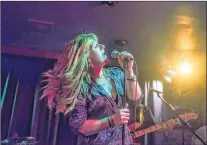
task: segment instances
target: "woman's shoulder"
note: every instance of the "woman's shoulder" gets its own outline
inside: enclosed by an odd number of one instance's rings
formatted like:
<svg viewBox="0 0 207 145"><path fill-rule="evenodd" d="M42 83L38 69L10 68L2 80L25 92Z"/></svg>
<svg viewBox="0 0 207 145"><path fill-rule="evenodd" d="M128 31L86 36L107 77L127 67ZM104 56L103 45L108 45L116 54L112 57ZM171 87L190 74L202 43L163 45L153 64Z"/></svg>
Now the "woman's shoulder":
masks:
<svg viewBox="0 0 207 145"><path fill-rule="evenodd" d="M112 74L119 75L117 74L122 74L123 72L121 68L119 67L108 67L110 68L106 68L105 71Z"/></svg>
<svg viewBox="0 0 207 145"><path fill-rule="evenodd" d="M112 68L107 68L106 73L107 71L106 75L107 74L106 76L112 79L116 82L122 82L124 77L124 74L121 68L117 67L110 67Z"/></svg>

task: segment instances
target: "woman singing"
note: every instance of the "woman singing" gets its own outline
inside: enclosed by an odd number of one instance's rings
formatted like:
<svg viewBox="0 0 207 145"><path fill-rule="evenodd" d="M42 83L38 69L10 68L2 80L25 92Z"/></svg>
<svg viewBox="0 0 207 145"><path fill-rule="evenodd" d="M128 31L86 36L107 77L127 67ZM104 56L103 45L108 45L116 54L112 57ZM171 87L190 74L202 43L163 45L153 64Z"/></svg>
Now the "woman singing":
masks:
<svg viewBox="0 0 207 145"><path fill-rule="evenodd" d="M123 67L125 58L133 56L127 52L123 52L118 55L118 61L122 69L117 67L105 68L104 67L108 60L104 50L105 46L98 43L98 37L91 33L89 34L82 34L77 36L75 40L71 41L67 46L63 54L55 65L53 69L44 73L46 83L48 84L43 88L43 94L41 98L47 97L49 108L56 108L57 112L63 112L65 115L69 113L69 124L72 131L78 137L77 142L78 145L122 145L122 128L123 124L127 124L130 116L127 106L123 106L122 103L124 96L124 90L123 86L124 78ZM128 100L138 100L141 95L141 90L136 80L136 78L133 72L133 60L129 60L126 70L126 91ZM133 144L132 138L126 125L125 126L125 132L124 137L125 145ZM136 82L138 87L136 88ZM137 93L134 93L136 89Z"/></svg>

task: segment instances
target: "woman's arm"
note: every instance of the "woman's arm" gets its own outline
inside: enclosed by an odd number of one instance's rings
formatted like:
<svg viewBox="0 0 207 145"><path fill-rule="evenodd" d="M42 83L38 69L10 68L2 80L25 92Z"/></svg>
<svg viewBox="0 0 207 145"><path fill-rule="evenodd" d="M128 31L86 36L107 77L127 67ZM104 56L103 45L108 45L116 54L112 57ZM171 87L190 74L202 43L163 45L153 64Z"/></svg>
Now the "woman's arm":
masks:
<svg viewBox="0 0 207 145"><path fill-rule="evenodd" d="M129 111L129 109L125 108L123 109L121 109L113 115L109 117L104 118L99 120L86 120L82 126L81 126L79 131L86 136L92 135L98 133L103 130L109 127L109 122L111 123L112 127L117 126L121 124L127 124L130 116Z"/></svg>
<svg viewBox="0 0 207 145"><path fill-rule="evenodd" d="M127 68L124 69L125 61L125 60L129 58L133 58L133 56L129 53L125 51L121 52L120 53L118 56L118 61L123 70L126 70L125 75L129 78L134 76L133 69L134 60L128 60ZM136 81L132 81L126 80L127 96L130 100L136 100L140 99L142 93L139 85L137 81L136 79ZM136 82L137 84L137 91L136 88ZM137 92L137 95L135 96L136 93L134 92Z"/></svg>
<svg viewBox="0 0 207 145"><path fill-rule="evenodd" d="M142 94L141 89L137 80L136 81L132 81L126 80L127 95L127 97L131 100L136 100L140 99L141 95ZM129 78L134 76L133 70L127 70L126 73L126 78ZM137 84L137 90L136 89L136 82ZM137 92L137 93L136 95L136 90Z"/></svg>
<svg viewBox="0 0 207 145"><path fill-rule="evenodd" d="M72 130L75 134L83 133L85 136L93 135L109 127L109 126L113 127L122 124L127 124L129 119L130 114L129 113L129 109L126 108L122 109L121 109L113 115L112 116L97 120L95 120L87 119L87 110L84 104L79 101L74 109L71 113L72 113L69 119L69 123Z"/></svg>
<svg viewBox="0 0 207 145"><path fill-rule="evenodd" d="M109 127L108 118L109 117L98 120L86 120L82 126L80 127L79 132L85 135L86 136L92 135L97 133Z"/></svg>

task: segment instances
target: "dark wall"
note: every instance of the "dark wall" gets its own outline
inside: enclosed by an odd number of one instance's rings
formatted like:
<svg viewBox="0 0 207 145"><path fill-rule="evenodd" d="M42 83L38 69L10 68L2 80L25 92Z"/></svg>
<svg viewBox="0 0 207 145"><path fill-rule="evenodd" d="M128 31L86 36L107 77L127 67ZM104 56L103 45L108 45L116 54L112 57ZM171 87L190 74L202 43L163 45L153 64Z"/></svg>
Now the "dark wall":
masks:
<svg viewBox="0 0 207 145"><path fill-rule="evenodd" d="M2 54L1 59L2 59L1 64L1 103L3 106L1 116L1 139L4 139L14 137L25 137L32 136L38 141L40 145L64 145L66 141L69 145L72 144L72 136L69 127L67 123L67 118L60 114L55 115L53 111L48 111L45 101L39 101L40 91L40 79L41 73L52 67L55 61L55 60L36 58L21 56L10 55L6 54Z"/></svg>

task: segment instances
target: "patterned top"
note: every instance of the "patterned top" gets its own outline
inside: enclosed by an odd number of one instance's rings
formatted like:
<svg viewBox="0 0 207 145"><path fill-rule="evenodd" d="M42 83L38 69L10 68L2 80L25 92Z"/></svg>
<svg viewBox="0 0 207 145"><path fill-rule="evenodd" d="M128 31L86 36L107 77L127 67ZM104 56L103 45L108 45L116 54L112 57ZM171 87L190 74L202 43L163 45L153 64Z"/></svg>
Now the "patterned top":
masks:
<svg viewBox="0 0 207 145"><path fill-rule="evenodd" d="M123 92L124 94L123 85L124 75L121 69L120 69L116 67L112 67L114 68L110 68L104 69L104 73L109 79L114 81L117 93L117 97L113 97L108 94L103 88L102 86L94 82L92 86L90 83L85 83L87 84L83 85L82 89L75 107L71 113L70 117L69 118L69 124L71 128L73 133L78 136L77 143L79 145L121 145L122 143L122 127L123 125L116 126L112 128L108 128L96 134L90 136L86 136L80 133L79 130L80 128L87 119L100 119L111 116L112 115L120 109L122 108ZM125 126L125 145L129 145L133 144L133 141L128 129L126 125Z"/></svg>

